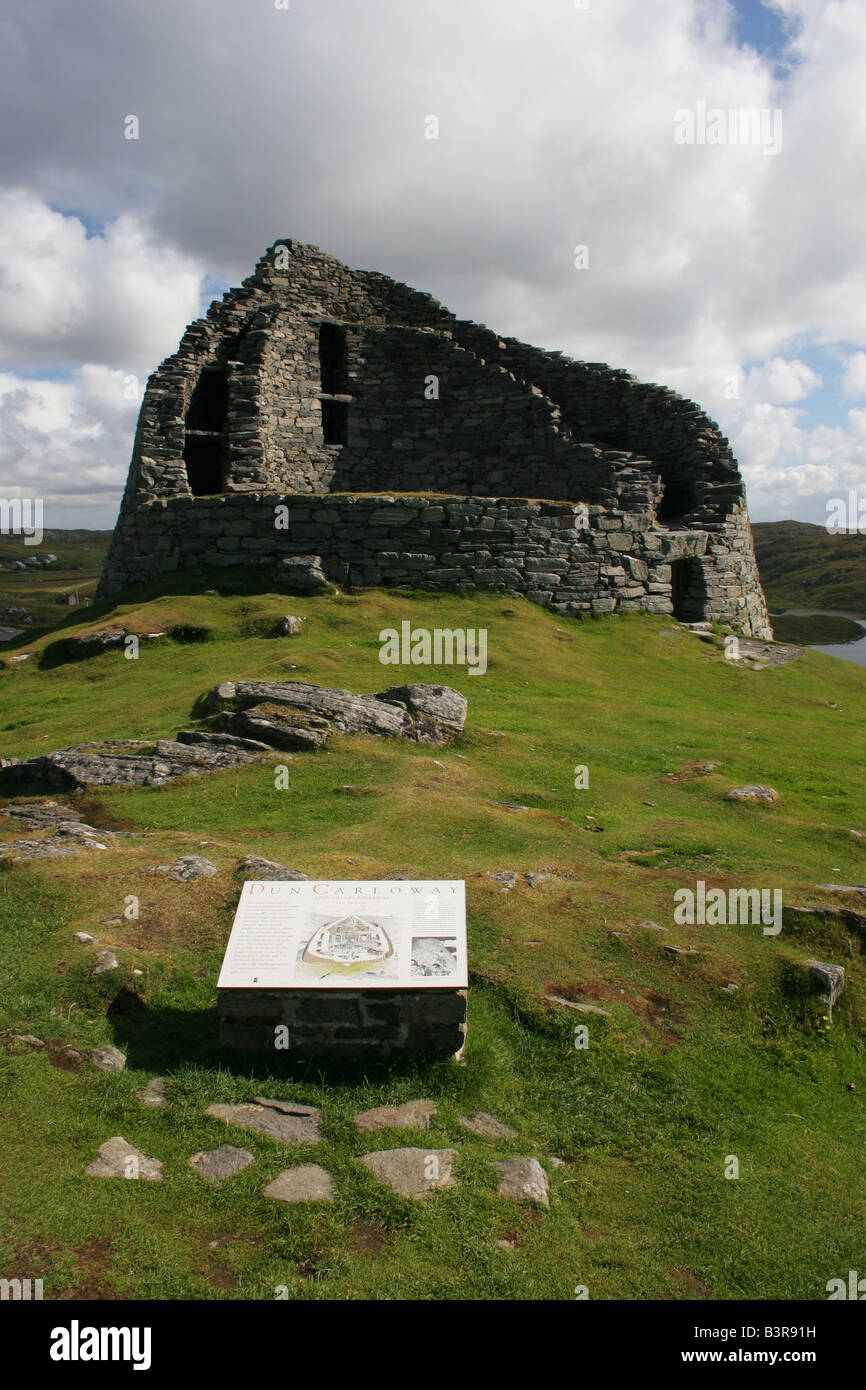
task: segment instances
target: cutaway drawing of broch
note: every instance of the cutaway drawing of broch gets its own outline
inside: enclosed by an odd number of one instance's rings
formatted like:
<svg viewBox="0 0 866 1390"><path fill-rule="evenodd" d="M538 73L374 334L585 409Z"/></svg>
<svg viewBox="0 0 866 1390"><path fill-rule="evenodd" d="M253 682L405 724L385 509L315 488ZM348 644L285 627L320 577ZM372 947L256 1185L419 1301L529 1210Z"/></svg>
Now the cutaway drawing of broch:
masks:
<svg viewBox="0 0 866 1390"><path fill-rule="evenodd" d="M312 936L305 949L302 958L303 962L323 962L346 965L387 959L394 954L393 944L381 925L363 918L354 912L325 924Z"/></svg>

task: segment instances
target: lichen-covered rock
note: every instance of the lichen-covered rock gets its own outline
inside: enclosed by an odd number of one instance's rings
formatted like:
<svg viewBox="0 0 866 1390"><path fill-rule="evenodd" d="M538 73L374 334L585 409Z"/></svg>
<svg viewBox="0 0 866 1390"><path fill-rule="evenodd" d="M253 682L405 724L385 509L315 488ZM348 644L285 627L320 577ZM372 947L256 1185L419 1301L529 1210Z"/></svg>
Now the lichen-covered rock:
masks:
<svg viewBox="0 0 866 1390"><path fill-rule="evenodd" d="M309 881L309 876L301 872L255 855L249 855L241 862L240 869L246 879L261 881Z"/></svg>
<svg viewBox="0 0 866 1390"><path fill-rule="evenodd" d="M104 1072L116 1072L124 1070L126 1066L126 1057L124 1053L112 1045L104 1045L91 1050L91 1060L94 1066Z"/></svg>
<svg viewBox="0 0 866 1390"><path fill-rule="evenodd" d="M754 784L733 788L726 795L726 799L749 802L760 804L771 804L779 801L779 794L775 789L764 785Z"/></svg>
<svg viewBox="0 0 866 1390"><path fill-rule="evenodd" d="M468 699L459 692L447 686L419 683L412 683L388 688L377 695L377 699L405 706L413 715L423 717L419 724L424 729L428 721L433 727L431 732L440 727L452 733L463 731L468 707Z"/></svg>
<svg viewBox="0 0 866 1390"><path fill-rule="evenodd" d="M216 748L204 746L188 746L172 740L158 740L155 754L133 751L147 746L139 740L117 741L105 745L83 744L34 757L2 770L0 776L4 785L38 785L53 790L71 790L78 787L125 785L160 785L180 776L201 775L218 768L228 768L251 762L256 755L239 748Z"/></svg>
<svg viewBox="0 0 866 1390"><path fill-rule="evenodd" d="M520 1201L530 1201L545 1207L549 1207L548 1182L547 1175L537 1159L529 1157L516 1157L497 1162L495 1166L499 1174L499 1194Z"/></svg>

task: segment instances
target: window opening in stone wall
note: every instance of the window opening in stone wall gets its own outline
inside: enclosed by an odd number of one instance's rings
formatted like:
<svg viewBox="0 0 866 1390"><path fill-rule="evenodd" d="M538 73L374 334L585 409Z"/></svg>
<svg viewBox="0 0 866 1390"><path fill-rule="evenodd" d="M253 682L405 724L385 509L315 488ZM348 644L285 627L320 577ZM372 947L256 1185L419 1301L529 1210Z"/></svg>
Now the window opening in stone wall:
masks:
<svg viewBox="0 0 866 1390"><path fill-rule="evenodd" d="M225 430L228 408L228 376L225 370L203 369L193 391L185 422L184 459L190 491L195 495L213 495L224 491L228 475L227 444Z"/></svg>
<svg viewBox="0 0 866 1390"><path fill-rule="evenodd" d="M680 520L693 508L692 487L688 482L681 482L662 477L664 489L657 514L657 520L664 522Z"/></svg>
<svg viewBox="0 0 866 1390"><path fill-rule="evenodd" d="M707 599L706 586L702 562L694 557L686 557L671 562L671 595L675 618L683 622L697 622L705 620Z"/></svg>
<svg viewBox="0 0 866 1390"><path fill-rule="evenodd" d="M321 402L323 435L325 445L346 445L348 440L348 403L323 398Z"/></svg>
<svg viewBox="0 0 866 1390"><path fill-rule="evenodd" d="M324 322L320 325L319 336L319 349L321 389L324 394L348 394L348 354L345 328L338 324Z"/></svg>

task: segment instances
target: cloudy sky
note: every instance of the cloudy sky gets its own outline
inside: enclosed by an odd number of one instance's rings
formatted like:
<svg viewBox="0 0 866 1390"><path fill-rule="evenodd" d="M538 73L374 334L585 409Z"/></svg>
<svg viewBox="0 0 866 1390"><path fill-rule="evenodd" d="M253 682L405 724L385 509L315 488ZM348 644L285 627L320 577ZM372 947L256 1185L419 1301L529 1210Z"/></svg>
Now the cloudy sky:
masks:
<svg viewBox="0 0 866 1390"><path fill-rule="evenodd" d="M266 246L285 236L317 244L353 266L379 270L436 295L454 311L535 344L623 367L696 398L729 434L746 478L752 518L825 521L828 498L866 487L866 202L864 191L866 4L858 0L355 0L39 0L0 0L0 496L44 497L46 526L111 526L125 477L144 380L211 300L247 275ZM755 126L729 122L730 111L755 112Z"/></svg>

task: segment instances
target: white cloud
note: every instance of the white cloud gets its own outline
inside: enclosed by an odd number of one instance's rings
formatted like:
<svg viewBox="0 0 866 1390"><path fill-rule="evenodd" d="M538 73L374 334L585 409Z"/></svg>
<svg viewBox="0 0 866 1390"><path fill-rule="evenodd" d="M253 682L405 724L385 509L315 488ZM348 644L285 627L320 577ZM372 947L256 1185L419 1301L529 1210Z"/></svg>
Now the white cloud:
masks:
<svg viewBox="0 0 866 1390"><path fill-rule="evenodd" d="M821 377L806 364L797 359L789 360L777 356L749 371L745 383L745 393L748 400L779 405L792 403L803 399L823 384Z"/></svg>
<svg viewBox="0 0 866 1390"><path fill-rule="evenodd" d="M174 349L186 323L198 313L204 267L189 255L157 242L146 226L127 213L108 225L103 236L88 237L80 218L54 211L35 195L19 189L0 193L0 363L22 370L73 363L92 357L125 363L131 372L150 371L159 359Z"/></svg>
<svg viewBox="0 0 866 1390"><path fill-rule="evenodd" d="M866 352L861 351L854 354L848 359L843 380L843 391L846 396L862 397L866 396Z"/></svg>
<svg viewBox="0 0 866 1390"><path fill-rule="evenodd" d="M0 364L20 377L64 370L71 393L56 395L53 410L68 412L53 448L86 457L81 429L101 421L98 451L118 493L129 458L116 375L145 377L198 313L203 269L238 280L280 235L315 242L344 259L430 290L459 314L585 360L605 360L694 397L719 419L739 454L754 515L823 519L822 489L839 490L862 466L863 437L854 413L830 428L807 413L821 377L798 356L807 341L849 360L844 385L850 401L866 394L866 206L861 193L866 114L861 95L866 9L859 0L776 0L775 8L799 27L795 66L782 82L754 50L736 46L731 5L712 0L605 0L578 11L568 0L418 0L294 0L290 11L223 0L158 0L106 10L103 0L79 0L73 23L66 0L44 0L6 20L0 52L0 120L17 134L4 153L7 193L0 198ZM723 109L782 110L783 149L770 159L759 146L677 145L674 112L700 103ZM17 456L4 444L0 465L28 468L51 452L28 447L18 415ZM88 238L80 221L50 208L84 208L107 222L105 236ZM140 116L141 140L123 140L123 117ZM442 121L439 141L424 140L424 120L432 112ZM572 267L577 242L590 246L590 270ZM740 384L738 400L726 393L731 376Z"/></svg>

